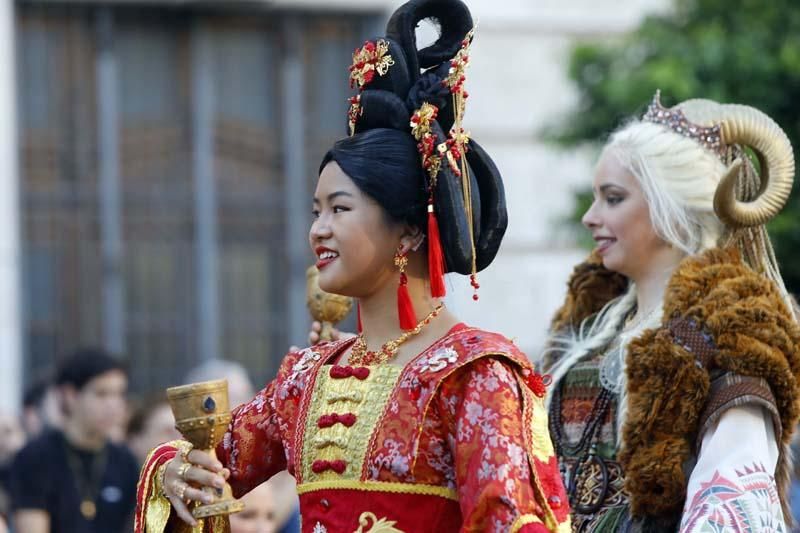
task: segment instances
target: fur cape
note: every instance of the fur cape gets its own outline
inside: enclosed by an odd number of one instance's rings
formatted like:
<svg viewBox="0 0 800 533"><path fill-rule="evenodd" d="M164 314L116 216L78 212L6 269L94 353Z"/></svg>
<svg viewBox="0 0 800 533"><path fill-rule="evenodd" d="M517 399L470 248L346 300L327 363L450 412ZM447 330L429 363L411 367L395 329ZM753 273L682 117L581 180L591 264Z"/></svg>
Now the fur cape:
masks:
<svg viewBox="0 0 800 533"><path fill-rule="evenodd" d="M789 520L787 492L791 468L788 448L799 413L798 404L800 372L800 330L774 284L745 265L736 249L715 249L684 259L673 275L665 292L662 324L659 328L647 330L630 343L627 359L628 413L623 428L619 459L625 469L625 487L630 497L632 514L638 518L668 519L680 516L686 497L687 473L684 469L696 452L700 416L708 398L711 371L726 371L767 380L775 399L781 426L775 430L781 452L775 476L785 514ZM552 324L553 332L578 325L627 289L627 279L602 267L601 259L594 255L576 268L569 283L566 301L556 314ZM707 366L699 365L697 356L675 341L667 323L673 319L687 319L699 324L715 344L714 354Z"/></svg>

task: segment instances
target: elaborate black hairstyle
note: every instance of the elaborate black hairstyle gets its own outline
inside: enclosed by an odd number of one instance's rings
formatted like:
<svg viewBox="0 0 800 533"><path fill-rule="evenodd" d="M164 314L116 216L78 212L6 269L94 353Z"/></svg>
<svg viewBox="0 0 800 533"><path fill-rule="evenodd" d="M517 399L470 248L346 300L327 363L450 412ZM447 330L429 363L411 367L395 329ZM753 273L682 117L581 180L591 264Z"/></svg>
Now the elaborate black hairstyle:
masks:
<svg viewBox="0 0 800 533"><path fill-rule="evenodd" d="M495 257L507 226L506 202L500 173L487 153L472 139L467 143L465 161L460 161L468 177L471 206L465 206L462 178L443 156L439 172L433 178L423 169L418 145L410 126L412 116L425 103L435 105L439 112L429 126L436 146L444 145L454 125L457 112L451 92L445 81L451 72L451 62L461 50L473 27L473 22L467 6L461 0L411 0L397 9L388 22L385 37L367 42L364 47L382 45L385 63L357 81L360 90L349 115L350 137L338 141L324 157L320 170L330 161L335 161L363 192L376 200L394 220L416 224L424 230L425 207L429 197L428 186L434 182L433 195L446 271L468 275L486 268ZM418 51L416 41L416 26L424 19L433 19L440 31L438 40ZM470 210L465 207L471 207L472 225L467 218Z"/></svg>

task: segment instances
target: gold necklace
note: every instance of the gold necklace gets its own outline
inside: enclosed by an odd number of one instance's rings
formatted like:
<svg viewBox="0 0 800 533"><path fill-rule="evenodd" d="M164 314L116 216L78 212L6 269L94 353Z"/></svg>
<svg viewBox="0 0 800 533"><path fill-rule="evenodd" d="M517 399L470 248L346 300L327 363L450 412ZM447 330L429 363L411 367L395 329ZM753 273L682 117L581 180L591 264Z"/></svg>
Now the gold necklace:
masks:
<svg viewBox="0 0 800 533"><path fill-rule="evenodd" d="M82 516L88 521L94 520L97 513L97 503L100 486L106 468L107 458L107 452L105 447L98 453L92 453L88 474L77 452L66 440L64 442L68 466L74 478L81 500L79 508Z"/></svg>
<svg viewBox="0 0 800 533"><path fill-rule="evenodd" d="M361 366L365 366L384 363L395 357L401 345L410 338L417 335L440 313L443 308L443 304L440 304L412 329L404 332L396 339L385 342L379 351L368 351L365 338L363 333L359 334L351 349L349 360L349 365Z"/></svg>

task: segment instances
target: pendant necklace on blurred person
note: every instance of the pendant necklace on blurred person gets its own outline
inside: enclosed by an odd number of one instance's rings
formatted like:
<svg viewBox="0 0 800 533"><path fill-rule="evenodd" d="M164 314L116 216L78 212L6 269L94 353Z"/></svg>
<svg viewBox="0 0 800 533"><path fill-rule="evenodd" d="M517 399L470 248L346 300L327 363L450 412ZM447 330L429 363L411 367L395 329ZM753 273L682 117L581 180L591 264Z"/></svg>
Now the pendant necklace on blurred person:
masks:
<svg viewBox="0 0 800 533"><path fill-rule="evenodd" d="M76 449L65 440L65 449L69 468L73 476L80 500L80 513L88 521L93 521L97 513L97 506L96 502L100 492L100 487L107 463L107 451L105 445L99 452L93 452Z"/></svg>

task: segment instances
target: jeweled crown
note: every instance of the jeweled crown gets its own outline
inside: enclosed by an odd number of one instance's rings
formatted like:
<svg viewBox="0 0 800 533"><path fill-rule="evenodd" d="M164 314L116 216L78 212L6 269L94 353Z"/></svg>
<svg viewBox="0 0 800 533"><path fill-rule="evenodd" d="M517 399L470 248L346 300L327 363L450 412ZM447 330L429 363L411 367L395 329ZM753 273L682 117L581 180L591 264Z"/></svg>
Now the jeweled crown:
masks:
<svg viewBox="0 0 800 533"><path fill-rule="evenodd" d="M721 125L717 124L709 127L697 125L689 121L685 116L682 110L675 108L665 108L660 101L660 90L658 90L641 120L666 126L680 135L694 140L715 153L720 159L724 160L726 153L727 147L722 138Z"/></svg>

